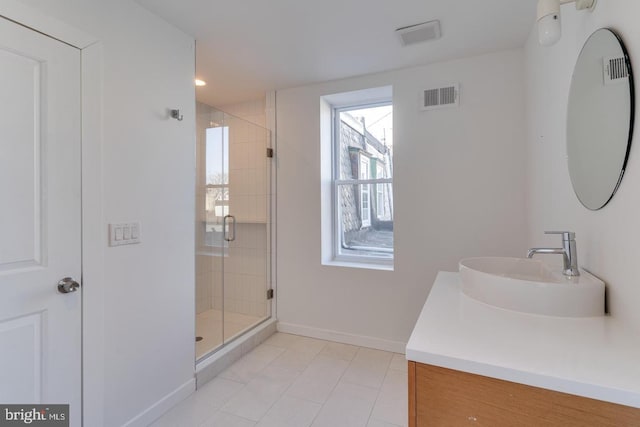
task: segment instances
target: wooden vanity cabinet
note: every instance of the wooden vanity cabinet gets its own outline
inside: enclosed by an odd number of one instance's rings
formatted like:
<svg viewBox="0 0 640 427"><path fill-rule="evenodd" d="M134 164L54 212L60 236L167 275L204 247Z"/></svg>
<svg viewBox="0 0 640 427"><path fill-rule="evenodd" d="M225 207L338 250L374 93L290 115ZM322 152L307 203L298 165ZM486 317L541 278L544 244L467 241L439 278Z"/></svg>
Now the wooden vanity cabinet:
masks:
<svg viewBox="0 0 640 427"><path fill-rule="evenodd" d="M640 427L640 409L515 383L409 361L408 365L409 419L409 427L455 427L459 426L492 427L610 427Z"/></svg>

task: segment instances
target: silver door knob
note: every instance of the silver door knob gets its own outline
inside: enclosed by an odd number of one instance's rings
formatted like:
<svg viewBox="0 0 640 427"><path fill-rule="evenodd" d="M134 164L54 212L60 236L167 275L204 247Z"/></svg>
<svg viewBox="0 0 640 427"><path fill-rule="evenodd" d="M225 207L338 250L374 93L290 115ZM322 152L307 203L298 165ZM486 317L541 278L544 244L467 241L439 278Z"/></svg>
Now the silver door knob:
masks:
<svg viewBox="0 0 640 427"><path fill-rule="evenodd" d="M59 292L64 294L74 292L76 292L80 286L80 284L71 278L69 277L65 277L67 278L64 278L58 282L58 290Z"/></svg>

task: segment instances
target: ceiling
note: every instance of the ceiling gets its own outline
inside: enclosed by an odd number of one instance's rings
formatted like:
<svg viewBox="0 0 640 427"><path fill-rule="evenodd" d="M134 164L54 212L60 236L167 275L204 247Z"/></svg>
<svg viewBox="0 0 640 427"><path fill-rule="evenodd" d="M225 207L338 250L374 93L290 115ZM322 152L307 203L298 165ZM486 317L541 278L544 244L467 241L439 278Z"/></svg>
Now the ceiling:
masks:
<svg viewBox="0 0 640 427"><path fill-rule="evenodd" d="M535 20L536 0L268 0L178 0L136 0L143 6L197 39L196 76L206 81L208 86L196 88L198 100L217 106L260 98L268 91L298 86L318 82L402 68L523 46ZM441 20L442 36L440 40L402 47L394 33L395 29L435 19Z"/></svg>

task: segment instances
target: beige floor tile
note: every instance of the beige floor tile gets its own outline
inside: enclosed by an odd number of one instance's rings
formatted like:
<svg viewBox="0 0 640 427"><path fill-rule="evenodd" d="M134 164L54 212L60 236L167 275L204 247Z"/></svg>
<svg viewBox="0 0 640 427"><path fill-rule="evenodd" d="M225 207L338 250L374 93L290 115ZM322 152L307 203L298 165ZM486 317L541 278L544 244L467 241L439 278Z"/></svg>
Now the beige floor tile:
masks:
<svg viewBox="0 0 640 427"><path fill-rule="evenodd" d="M289 348L297 341L301 339L301 337L296 335L289 334L277 332L267 339L264 343L273 346L284 348Z"/></svg>
<svg viewBox="0 0 640 427"><path fill-rule="evenodd" d="M366 427L370 414L378 393L377 389L362 386L354 384L340 382L320 411L312 426L315 427Z"/></svg>
<svg viewBox="0 0 640 427"><path fill-rule="evenodd" d="M270 366L276 366L294 370L301 372L304 371L311 362L317 355L308 351L300 351L292 348L288 348L273 361Z"/></svg>
<svg viewBox="0 0 640 427"><path fill-rule="evenodd" d="M151 425L154 427L197 427L210 418L230 399L244 387L244 384L220 378L215 378L172 409L161 418Z"/></svg>
<svg viewBox="0 0 640 427"><path fill-rule="evenodd" d="M277 366L298 371L304 371L311 362L325 347L328 343L326 341L316 340L311 338L299 337L299 339L295 340L281 355L272 362L271 366Z"/></svg>
<svg viewBox="0 0 640 427"><path fill-rule="evenodd" d="M368 348L360 347L354 359L354 362L366 364L379 365L384 365L387 369L394 355L394 353L373 349Z"/></svg>
<svg viewBox="0 0 640 427"><path fill-rule="evenodd" d="M213 415L216 411L222 407L245 386L245 384L223 378L217 377L200 388L193 396L196 407L195 411L197 416L197 420L201 423Z"/></svg>
<svg viewBox="0 0 640 427"><path fill-rule="evenodd" d="M314 360L300 376L296 380L287 392L287 395L311 401L322 404L326 401L333 390L344 373L348 366L349 362L342 360L334 359L322 356L317 356Z"/></svg>
<svg viewBox="0 0 640 427"><path fill-rule="evenodd" d="M352 362L342 377L342 381L374 388L380 388L384 380L387 370L386 368L380 366L360 364Z"/></svg>
<svg viewBox="0 0 640 427"><path fill-rule="evenodd" d="M407 426L408 422L408 399L407 395L408 383L407 374L398 371L389 370L380 391L371 416L373 419L377 419L401 426Z"/></svg>
<svg viewBox="0 0 640 427"><path fill-rule="evenodd" d="M222 411L236 415L240 417L255 421L259 421L292 383L298 375L297 372L276 367L269 366L263 370L228 402L222 409Z"/></svg>
<svg viewBox="0 0 640 427"><path fill-rule="evenodd" d="M367 425L367 427L402 427L387 422L385 421L375 419L371 418L373 419L370 419Z"/></svg>
<svg viewBox="0 0 640 427"><path fill-rule="evenodd" d="M221 373L220 377L239 382L246 383L250 382L259 373L281 354L284 350L282 348L261 344L251 352L244 356L230 367Z"/></svg>
<svg viewBox="0 0 640 427"><path fill-rule="evenodd" d="M404 372L406 373L408 370L408 363L404 354L394 354L392 359L391 362L389 369Z"/></svg>
<svg viewBox="0 0 640 427"><path fill-rule="evenodd" d="M193 396L191 397L180 403L166 413L160 418L151 424L150 427L198 427L202 423L198 419L197 410L200 410L194 401Z"/></svg>
<svg viewBox="0 0 640 427"><path fill-rule="evenodd" d="M309 427L321 408L321 405L316 403L301 399L285 396L283 396L266 414L257 425L257 427Z"/></svg>
<svg viewBox="0 0 640 427"><path fill-rule="evenodd" d="M318 355L329 342L312 338L305 337L301 337L293 343L289 348L293 350L315 355Z"/></svg>
<svg viewBox="0 0 640 427"><path fill-rule="evenodd" d="M393 356L393 353L363 348L359 348L357 353L343 377L342 381L374 388L380 388L383 382Z"/></svg>
<svg viewBox="0 0 640 427"><path fill-rule="evenodd" d="M253 427L257 424L253 421L249 420L230 414L223 412L218 412L205 422L206 423L201 424L201 427Z"/></svg>
<svg viewBox="0 0 640 427"><path fill-rule="evenodd" d="M353 360L359 348L356 346L345 344L339 343L329 342L319 354L326 357L334 358L342 360L351 361Z"/></svg>
<svg viewBox="0 0 640 427"><path fill-rule="evenodd" d="M405 427L407 423L407 367L404 355L352 346L288 334L279 333L274 335L154 423L154 427ZM242 320L241 316L235 316L233 321ZM208 313L212 320L216 313Z"/></svg>

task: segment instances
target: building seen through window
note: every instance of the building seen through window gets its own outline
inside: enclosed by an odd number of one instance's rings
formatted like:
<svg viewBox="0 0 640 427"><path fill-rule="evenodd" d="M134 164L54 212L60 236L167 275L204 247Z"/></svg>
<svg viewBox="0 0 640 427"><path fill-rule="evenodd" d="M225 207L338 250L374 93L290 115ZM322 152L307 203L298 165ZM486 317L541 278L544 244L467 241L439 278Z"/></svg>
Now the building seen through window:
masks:
<svg viewBox="0 0 640 427"><path fill-rule="evenodd" d="M335 109L334 119L334 200L336 223L336 258L342 257L377 262L390 262L393 258L393 131L393 108L391 104L383 105L377 105Z"/></svg>

